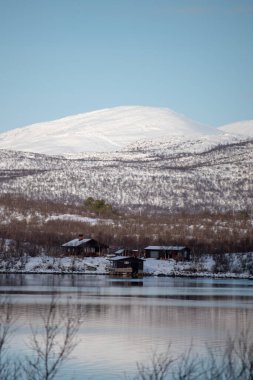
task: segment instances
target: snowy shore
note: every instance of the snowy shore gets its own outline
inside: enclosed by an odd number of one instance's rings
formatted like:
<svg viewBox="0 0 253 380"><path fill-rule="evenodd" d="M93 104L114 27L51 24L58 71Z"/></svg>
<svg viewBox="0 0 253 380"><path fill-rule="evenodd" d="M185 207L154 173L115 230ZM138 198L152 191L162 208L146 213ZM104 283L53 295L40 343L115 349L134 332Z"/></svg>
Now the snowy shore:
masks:
<svg viewBox="0 0 253 380"><path fill-rule="evenodd" d="M203 256L200 260L196 261L178 262L174 260L164 260L146 259L144 262L144 276L173 276L196 277L229 278L242 278L253 279L252 269L253 253L246 254L229 254L228 259L229 264L227 270L217 271L217 262L210 256ZM43 273L66 274L90 274L103 275L108 274L108 267L110 263L107 257L87 257L83 258L65 257L60 258L58 257L42 256L34 257L27 256L17 259L6 259L2 258L0 261L0 273ZM243 261L245 265L242 266Z"/></svg>

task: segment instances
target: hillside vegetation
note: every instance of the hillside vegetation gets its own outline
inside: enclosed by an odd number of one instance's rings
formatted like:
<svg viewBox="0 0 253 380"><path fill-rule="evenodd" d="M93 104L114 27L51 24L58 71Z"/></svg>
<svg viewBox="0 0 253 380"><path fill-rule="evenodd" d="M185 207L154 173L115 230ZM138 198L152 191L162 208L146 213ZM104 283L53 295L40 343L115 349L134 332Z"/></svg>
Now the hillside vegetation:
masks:
<svg viewBox="0 0 253 380"><path fill-rule="evenodd" d="M10 239L8 245L8 252L14 255L45 253L55 255L61 254L60 245L82 233L87 237L92 237L112 247L124 247L142 250L146 245L154 244L185 245L189 246L195 255L211 253L220 254L227 252L246 252L253 251L253 180L253 140L233 137L224 135L220 136L214 135L194 138L190 140L179 137L166 140L139 141L119 152L99 153L83 153L78 155L58 156L50 156L40 154L0 150L0 225L1 251L5 252L6 239Z"/></svg>
<svg viewBox="0 0 253 380"><path fill-rule="evenodd" d="M211 253L220 254L227 252L248 252L253 250L253 224L252 217L245 212L209 213L184 213L164 214L140 212L108 212L104 215L93 212L82 203L78 205L71 205L49 201L38 201L8 195L0 197L0 235L2 243L1 252L5 251L4 245L7 239L11 239L8 246L8 254L15 255L29 254L34 255L41 253L56 255L62 255L61 244L73 238L77 237L79 233L83 233L86 237L92 237L112 247L124 247L141 250L146 246L151 244L167 245L184 245L189 246L195 255Z"/></svg>
<svg viewBox="0 0 253 380"><path fill-rule="evenodd" d="M103 199L114 207L123 210L128 210L175 213L181 212L194 213L208 212L221 213L241 211L251 213L253 208L253 140L221 144L203 140L181 142L177 141L169 141L134 144L130 150L110 153L83 154L79 156L60 157L0 150L0 170L1 194L8 194L22 196L26 198L40 200L51 200L58 203L79 204L90 196L96 199Z"/></svg>

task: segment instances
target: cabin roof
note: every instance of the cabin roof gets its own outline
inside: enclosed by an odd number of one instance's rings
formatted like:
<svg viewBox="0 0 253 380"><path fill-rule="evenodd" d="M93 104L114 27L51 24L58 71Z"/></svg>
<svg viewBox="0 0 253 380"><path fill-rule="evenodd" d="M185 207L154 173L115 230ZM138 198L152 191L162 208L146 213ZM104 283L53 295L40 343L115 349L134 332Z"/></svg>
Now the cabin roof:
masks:
<svg viewBox="0 0 253 380"><path fill-rule="evenodd" d="M121 248L123 249L119 249L115 251L116 256L118 254L119 255L123 253L124 253L125 249Z"/></svg>
<svg viewBox="0 0 253 380"><path fill-rule="evenodd" d="M77 239L74 239L68 242L63 244L62 246L65 247L77 247L88 242L92 240L91 238L81 239L75 238Z"/></svg>
<svg viewBox="0 0 253 380"><path fill-rule="evenodd" d="M111 261L117 261L130 259L131 260L135 259L143 261L145 261L144 259L138 258L131 256L118 256L108 259Z"/></svg>
<svg viewBox="0 0 253 380"><path fill-rule="evenodd" d="M163 251L167 251L171 250L174 251L178 251L188 248L184 246L148 246L143 249L148 250L152 250Z"/></svg>

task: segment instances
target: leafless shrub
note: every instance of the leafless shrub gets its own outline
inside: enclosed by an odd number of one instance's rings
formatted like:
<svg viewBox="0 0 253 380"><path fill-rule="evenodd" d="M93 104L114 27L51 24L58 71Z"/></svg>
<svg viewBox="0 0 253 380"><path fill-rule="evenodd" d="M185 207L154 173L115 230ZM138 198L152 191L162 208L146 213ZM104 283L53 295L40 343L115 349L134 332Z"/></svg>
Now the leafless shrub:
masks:
<svg viewBox="0 0 253 380"><path fill-rule="evenodd" d="M78 343L77 334L81 321L80 316L75 307L67 305L65 311L59 310L59 304L54 296L46 313L42 315L43 326L43 330L39 332L32 328L32 335L30 341L31 355L22 362L15 360L8 355L8 345L12 336L15 319L12 312L12 306L8 299L0 300L0 380L16 380L20 379L33 380L53 380L63 364L69 357L71 353Z"/></svg>
<svg viewBox="0 0 253 380"><path fill-rule="evenodd" d="M154 353L149 365L137 363L137 375L132 379L137 380L199 380L253 380L253 338L251 330L251 324L239 334L240 335L233 338L229 337L228 338L224 349L217 352L212 349L207 347L206 354L202 357L192 352L192 346L180 356L176 358L171 355L170 348L164 353Z"/></svg>
<svg viewBox="0 0 253 380"><path fill-rule="evenodd" d="M161 353L159 353L155 351L151 354L150 363L151 364L147 365L141 363L137 363L137 367L138 373L134 379L132 380L162 380L166 378L169 373L172 369L173 364L175 360L171 355L170 352L170 347L171 349L170 345L165 352Z"/></svg>
<svg viewBox="0 0 253 380"><path fill-rule="evenodd" d="M15 319L12 310L12 306L10 302L7 298L3 298L5 299L0 299L0 380L15 380L19 379L20 373L20 364L16 361L10 358L8 354L8 349L11 337L12 337L13 330Z"/></svg>
<svg viewBox="0 0 253 380"><path fill-rule="evenodd" d="M173 371L172 376L173 380L196 380L198 375L199 376L201 372L200 368L199 359L197 355L192 353L192 345L191 345L188 350L185 351L178 359L175 363L175 368Z"/></svg>
<svg viewBox="0 0 253 380"><path fill-rule="evenodd" d="M46 314L42 315L43 326L43 330L40 332L32 328L32 336L30 341L30 345L33 354L31 358L27 358L26 363L23 367L27 380L53 380L63 363L68 359L71 353L77 344L77 334L81 321L81 319L73 308L68 306L64 312L59 310L59 306L56 299L52 297L52 301Z"/></svg>

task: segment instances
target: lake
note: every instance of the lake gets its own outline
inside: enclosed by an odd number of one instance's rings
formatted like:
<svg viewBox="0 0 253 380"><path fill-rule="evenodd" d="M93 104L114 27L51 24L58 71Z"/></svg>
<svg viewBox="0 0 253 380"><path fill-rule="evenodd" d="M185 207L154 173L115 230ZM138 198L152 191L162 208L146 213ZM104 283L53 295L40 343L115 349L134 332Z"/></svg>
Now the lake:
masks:
<svg viewBox="0 0 253 380"><path fill-rule="evenodd" d="M20 358L31 353L28 343L31 326L40 328L42 324L41 317L51 301L52 294L56 295L63 310L67 304L79 306L83 321L78 334L79 342L68 361L64 365L56 379L109 379L117 379L124 378L124 372L129 376L136 374L136 362L147 363L153 351L165 351L170 343L172 354L177 356L192 344L194 352L203 352L207 344L214 349L224 348L228 334L233 335L243 329L253 318L253 281L224 279L151 277L147 277L142 280L118 279L111 279L107 276L81 275L26 274L0 274L0 295L8 295L14 306L14 312L17 317L15 332L10 344L10 352Z"/></svg>

